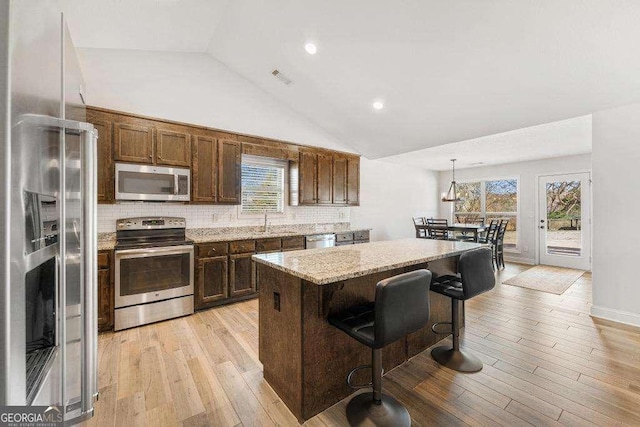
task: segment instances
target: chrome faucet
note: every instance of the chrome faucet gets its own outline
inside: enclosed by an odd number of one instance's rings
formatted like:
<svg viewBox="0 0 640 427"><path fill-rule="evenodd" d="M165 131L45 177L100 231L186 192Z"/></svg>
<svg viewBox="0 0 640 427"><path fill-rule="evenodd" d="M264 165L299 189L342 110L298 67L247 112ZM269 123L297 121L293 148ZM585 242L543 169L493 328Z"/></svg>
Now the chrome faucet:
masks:
<svg viewBox="0 0 640 427"><path fill-rule="evenodd" d="M268 230L267 213L265 210L264 215L264 222L263 231L266 233Z"/></svg>

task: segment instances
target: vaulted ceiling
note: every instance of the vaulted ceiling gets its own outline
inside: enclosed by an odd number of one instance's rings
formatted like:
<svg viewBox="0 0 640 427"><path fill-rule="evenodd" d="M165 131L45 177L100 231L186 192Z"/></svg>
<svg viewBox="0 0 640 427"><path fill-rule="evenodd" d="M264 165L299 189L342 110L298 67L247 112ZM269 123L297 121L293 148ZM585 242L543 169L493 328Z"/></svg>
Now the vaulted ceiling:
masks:
<svg viewBox="0 0 640 427"><path fill-rule="evenodd" d="M640 0L457 0L351 1L259 0L62 0L74 40L80 47L207 52L244 77L368 157L378 158L586 115L599 110L640 101L640 55L636 54L640 33ZM294 82L287 86L270 74L277 68ZM305 52L304 43L314 41L319 51L313 56ZM379 111L372 109L373 100L383 100L385 108Z"/></svg>

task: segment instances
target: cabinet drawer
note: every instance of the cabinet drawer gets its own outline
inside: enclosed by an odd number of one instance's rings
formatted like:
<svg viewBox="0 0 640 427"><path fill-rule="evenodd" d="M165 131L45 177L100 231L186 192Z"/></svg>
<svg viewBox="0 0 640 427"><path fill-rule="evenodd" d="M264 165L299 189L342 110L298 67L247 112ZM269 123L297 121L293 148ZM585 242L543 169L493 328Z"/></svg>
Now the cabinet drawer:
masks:
<svg viewBox="0 0 640 427"><path fill-rule="evenodd" d="M336 242L339 242L352 241L354 237L354 234L352 233L340 233L336 234Z"/></svg>
<svg viewBox="0 0 640 427"><path fill-rule="evenodd" d="M280 250L282 246L280 238L274 238L270 239L258 240L256 243L256 251L260 253L271 251L276 251Z"/></svg>
<svg viewBox="0 0 640 427"><path fill-rule="evenodd" d="M354 233L354 240L360 241L364 240L368 241L369 239L369 232L368 230L364 230L362 231L358 231Z"/></svg>
<svg viewBox="0 0 640 427"><path fill-rule="evenodd" d="M211 243L204 243L198 245L198 257L200 258L221 256L222 255L226 255L228 252L228 242L213 242Z"/></svg>
<svg viewBox="0 0 640 427"><path fill-rule="evenodd" d="M107 252L99 252L98 255L98 267L99 269L108 268L110 267L109 257L109 253Z"/></svg>
<svg viewBox="0 0 640 427"><path fill-rule="evenodd" d="M293 237L288 237L282 238L282 250L288 250L305 249L305 241L304 236L297 236Z"/></svg>
<svg viewBox="0 0 640 427"><path fill-rule="evenodd" d="M246 240L244 241L236 241L230 243L230 253L233 254L247 253L251 252L255 252L256 246L256 242L253 240Z"/></svg>

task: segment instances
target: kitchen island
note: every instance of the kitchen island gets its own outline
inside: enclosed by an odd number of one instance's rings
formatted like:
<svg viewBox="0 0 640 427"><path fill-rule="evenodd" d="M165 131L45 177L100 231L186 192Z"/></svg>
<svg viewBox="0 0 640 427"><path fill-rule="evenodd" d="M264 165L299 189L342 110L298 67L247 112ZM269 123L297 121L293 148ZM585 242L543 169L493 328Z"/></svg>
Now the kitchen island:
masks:
<svg viewBox="0 0 640 427"><path fill-rule="evenodd" d="M301 423L354 392L344 383L348 372L356 366L370 364L371 350L328 324L327 317L352 305L374 300L376 283L380 280L409 271L426 268L438 275L456 273L457 259L461 253L483 246L475 243L420 239L403 239L332 248L253 255L257 268L257 284L259 288L259 358L263 365L264 377ZM433 333L430 328L434 322L451 322L451 300L439 294L431 292L430 297L431 312L429 325L383 349L383 365L386 372L444 338ZM354 383L370 382L370 371L362 370Z"/></svg>

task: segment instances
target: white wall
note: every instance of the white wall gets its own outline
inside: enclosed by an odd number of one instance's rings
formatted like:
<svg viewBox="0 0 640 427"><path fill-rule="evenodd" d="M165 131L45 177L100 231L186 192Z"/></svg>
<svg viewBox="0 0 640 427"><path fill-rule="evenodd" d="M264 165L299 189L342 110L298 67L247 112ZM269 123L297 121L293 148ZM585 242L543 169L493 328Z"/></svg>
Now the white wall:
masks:
<svg viewBox="0 0 640 427"><path fill-rule="evenodd" d="M640 210L640 180L639 176L640 154L640 103L593 114L593 279L593 305L591 311L592 315L626 323L640 326L640 284L638 270L638 264L640 257L640 244L637 238L637 232L632 228L625 228L624 224L636 225L637 214Z"/></svg>
<svg viewBox="0 0 640 427"><path fill-rule="evenodd" d="M345 151L353 151L343 141L339 141L305 118L206 54L132 51L101 49L79 49L80 60L86 82L86 99L88 104L108 108L255 135ZM418 169L363 158L361 173L361 206L352 208L319 207L315 208L288 208L284 217L274 217L274 223L302 223L351 221L354 225L374 228L372 239L377 240L412 236L411 216L422 213L431 216L436 209L437 179L436 174ZM190 227L210 227L257 224L261 219L243 219L238 217L235 210L222 206L180 206L122 204L113 206L100 205L98 211L100 231L112 231L115 225L114 218L170 211L186 217Z"/></svg>
<svg viewBox="0 0 640 427"><path fill-rule="evenodd" d="M573 172L591 171L591 154L581 155L489 166L456 170L456 181L461 182L483 179L506 178L515 177L519 179L519 217L518 226L519 232L518 239L518 251L505 253L506 259L535 265L536 252L537 225L535 221L536 216L537 184L538 175ZM451 179L451 172L440 172L440 189L439 194L448 190ZM453 204L440 202L440 215L451 219L452 215Z"/></svg>
<svg viewBox="0 0 640 427"><path fill-rule="evenodd" d="M351 224L373 227L372 240L388 240L415 236L415 230L412 223L412 216L433 216L437 213L438 205L437 191L438 185L438 173L410 166L404 166L377 160L370 160L363 157L361 161L361 206L351 209Z"/></svg>
<svg viewBox="0 0 640 427"><path fill-rule="evenodd" d="M92 105L248 134L285 140L346 151L354 151L339 142L306 119L208 55L199 53L152 52L104 49L78 49L79 56L87 88L87 104Z"/></svg>

